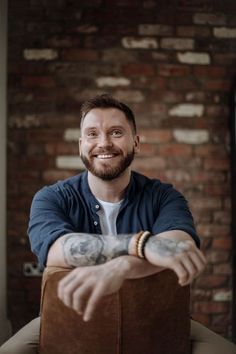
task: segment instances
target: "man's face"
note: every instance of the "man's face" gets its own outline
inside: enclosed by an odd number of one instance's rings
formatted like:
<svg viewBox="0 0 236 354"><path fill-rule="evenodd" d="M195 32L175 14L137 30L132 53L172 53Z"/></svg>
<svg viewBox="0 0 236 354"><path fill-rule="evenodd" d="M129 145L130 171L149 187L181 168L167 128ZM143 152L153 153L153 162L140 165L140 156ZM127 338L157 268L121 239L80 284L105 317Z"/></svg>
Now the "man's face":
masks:
<svg viewBox="0 0 236 354"><path fill-rule="evenodd" d="M111 180L120 176L130 165L134 157L134 154L139 151L139 137L133 133L132 129L123 112L115 108L108 108L104 109L96 108L90 111L85 117L81 127L80 150L80 156L86 167L92 174L104 180Z"/></svg>

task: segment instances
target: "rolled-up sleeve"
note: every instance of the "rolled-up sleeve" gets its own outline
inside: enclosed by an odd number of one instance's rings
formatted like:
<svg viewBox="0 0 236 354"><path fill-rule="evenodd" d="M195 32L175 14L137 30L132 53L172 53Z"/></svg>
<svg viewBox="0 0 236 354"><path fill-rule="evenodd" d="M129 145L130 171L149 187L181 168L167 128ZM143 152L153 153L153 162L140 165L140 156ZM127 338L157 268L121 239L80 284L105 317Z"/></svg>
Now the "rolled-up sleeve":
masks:
<svg viewBox="0 0 236 354"><path fill-rule="evenodd" d="M30 240L32 253L35 253L38 258L40 266L43 267L46 265L48 251L50 247L57 238L61 236L75 231L70 219L66 213L66 208L63 198L61 198L59 193L56 193L54 189L50 187L45 187L38 192L37 192L33 199L30 212L30 218L29 222L28 233Z"/></svg>
<svg viewBox="0 0 236 354"><path fill-rule="evenodd" d="M174 230L180 230L184 231L190 235L193 239L198 247L200 247L200 240L198 236L195 228L194 221L186 200L182 194L176 190L170 185L167 184L163 185L163 183L158 194L154 193L154 195L158 195L158 198L154 202L154 210L156 210L157 214L155 221L153 225L152 233L157 234L165 231Z"/></svg>

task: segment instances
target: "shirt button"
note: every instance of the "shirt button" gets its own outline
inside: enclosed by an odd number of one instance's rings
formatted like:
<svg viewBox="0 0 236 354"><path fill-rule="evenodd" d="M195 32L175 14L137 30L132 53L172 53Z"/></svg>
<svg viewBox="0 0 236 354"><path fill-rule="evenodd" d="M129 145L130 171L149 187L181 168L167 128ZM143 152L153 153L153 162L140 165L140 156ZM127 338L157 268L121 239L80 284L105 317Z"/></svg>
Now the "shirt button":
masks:
<svg viewBox="0 0 236 354"><path fill-rule="evenodd" d="M97 204L96 206L95 204L95 208L98 209L101 207Z"/></svg>
<svg viewBox="0 0 236 354"><path fill-rule="evenodd" d="M98 224L98 222L96 221L94 221L94 225L97 226Z"/></svg>

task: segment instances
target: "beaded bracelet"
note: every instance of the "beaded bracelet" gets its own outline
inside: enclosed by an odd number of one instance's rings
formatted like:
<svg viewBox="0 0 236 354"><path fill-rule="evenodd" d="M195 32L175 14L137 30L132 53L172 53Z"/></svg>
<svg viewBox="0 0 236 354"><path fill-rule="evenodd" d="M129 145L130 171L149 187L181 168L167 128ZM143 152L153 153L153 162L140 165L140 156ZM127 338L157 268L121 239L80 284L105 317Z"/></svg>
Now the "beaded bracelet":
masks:
<svg viewBox="0 0 236 354"><path fill-rule="evenodd" d="M138 253L138 249L139 241L144 232L145 231L141 231L135 235L135 256L138 257L139 257Z"/></svg>
<svg viewBox="0 0 236 354"><path fill-rule="evenodd" d="M145 258L144 250L145 248L146 243L148 239L151 235L149 231L146 231L141 234L142 235L138 238L137 247L137 254L139 258Z"/></svg>

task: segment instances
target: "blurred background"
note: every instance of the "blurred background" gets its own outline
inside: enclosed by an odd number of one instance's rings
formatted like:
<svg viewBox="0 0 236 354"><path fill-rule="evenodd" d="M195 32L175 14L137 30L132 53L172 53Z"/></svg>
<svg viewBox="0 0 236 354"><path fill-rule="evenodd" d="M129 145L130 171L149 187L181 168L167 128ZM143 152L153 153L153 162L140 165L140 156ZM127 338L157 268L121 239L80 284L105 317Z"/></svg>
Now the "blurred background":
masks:
<svg viewBox="0 0 236 354"><path fill-rule="evenodd" d="M189 202L208 262L207 270L192 284L191 311L193 317L225 337L232 338L232 325L235 321L233 307L234 303L232 261L234 243L232 230L231 187L231 166L230 162L232 105L231 100L236 69L236 1L215 0L36 0L3 0L1 6L1 75L0 79L1 163L1 245L1 308L0 327L6 331L10 322L13 333L39 313L41 277L36 258L31 252L27 234L27 227L32 196L43 186L73 175L84 169L78 156L79 112L81 103L95 94L107 92L128 104L134 110L142 143L141 153L133 164L133 168L149 176L171 183L185 195Z"/></svg>

